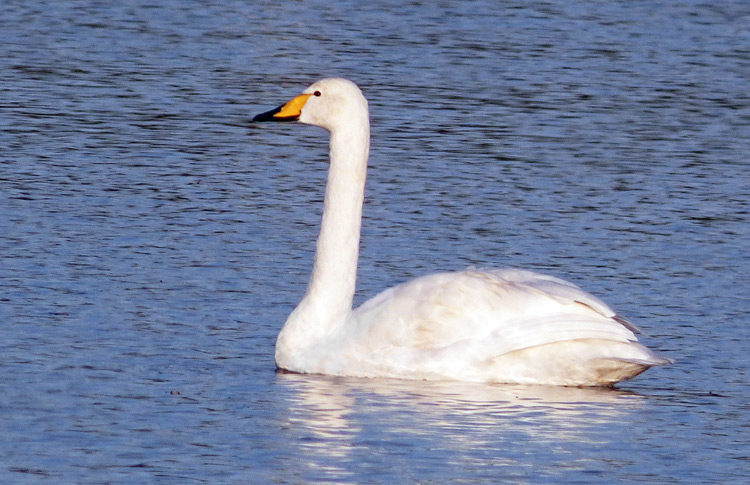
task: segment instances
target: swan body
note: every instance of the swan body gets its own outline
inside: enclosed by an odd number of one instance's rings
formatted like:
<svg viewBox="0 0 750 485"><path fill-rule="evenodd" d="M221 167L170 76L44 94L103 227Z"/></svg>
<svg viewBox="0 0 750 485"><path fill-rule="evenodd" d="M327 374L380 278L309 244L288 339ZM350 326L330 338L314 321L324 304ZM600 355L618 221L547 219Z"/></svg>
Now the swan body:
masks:
<svg viewBox="0 0 750 485"><path fill-rule="evenodd" d="M447 272L424 276L388 289L353 310L352 305L354 295L364 189L369 148L369 116L367 102L356 84L337 77L318 81L283 106L256 116L253 121L297 121L322 127L330 132L330 162L323 213L311 278L303 299L289 316L277 338L275 358L278 368L294 372L369 377L388 377L412 379L450 379L467 381L578 386L610 386L639 374L652 366L670 363L637 342L637 329L597 298L564 280L519 269L494 269Z"/></svg>

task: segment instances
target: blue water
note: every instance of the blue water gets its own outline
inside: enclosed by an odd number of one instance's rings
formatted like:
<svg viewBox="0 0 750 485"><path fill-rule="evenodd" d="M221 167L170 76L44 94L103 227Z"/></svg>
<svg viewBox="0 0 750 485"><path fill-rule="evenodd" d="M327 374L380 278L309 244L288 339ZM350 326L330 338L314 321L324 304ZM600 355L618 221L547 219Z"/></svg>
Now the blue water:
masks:
<svg viewBox="0 0 750 485"><path fill-rule="evenodd" d="M750 471L749 299L750 199L750 6L744 1L696 2L433 2L402 5L377 0L274 2L6 2L0 13L0 315L4 335L0 350L0 481L7 483L335 483L568 482L728 483L745 480ZM347 379L274 373L274 338L308 282L327 166L325 132L301 125L249 125L251 116L282 103L321 76L342 75L360 84L370 101L373 135L357 295L360 302L387 286L429 272L473 266L520 266L569 279L602 298L643 329L642 342L677 363L650 371L612 391Z"/></svg>

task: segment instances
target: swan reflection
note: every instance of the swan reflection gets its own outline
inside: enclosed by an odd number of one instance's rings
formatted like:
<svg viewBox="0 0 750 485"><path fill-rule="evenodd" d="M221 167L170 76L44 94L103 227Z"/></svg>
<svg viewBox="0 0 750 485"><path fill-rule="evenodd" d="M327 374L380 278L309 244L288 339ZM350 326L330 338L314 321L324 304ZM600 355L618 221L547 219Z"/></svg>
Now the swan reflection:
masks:
<svg viewBox="0 0 750 485"><path fill-rule="evenodd" d="M441 450L436 456L444 456L457 464L471 453L474 457L482 449L489 459L510 464L522 458L524 451L544 449L554 454L566 453L573 443L595 446L617 439L617 433L603 433L602 428L626 426L629 415L638 410L645 398L636 394L609 388L571 388L555 386L516 386L450 382L368 379L279 373L276 378L286 402L280 412L286 429L300 446L299 452L309 467L324 468L342 478L359 456L375 453L419 453L425 450Z"/></svg>

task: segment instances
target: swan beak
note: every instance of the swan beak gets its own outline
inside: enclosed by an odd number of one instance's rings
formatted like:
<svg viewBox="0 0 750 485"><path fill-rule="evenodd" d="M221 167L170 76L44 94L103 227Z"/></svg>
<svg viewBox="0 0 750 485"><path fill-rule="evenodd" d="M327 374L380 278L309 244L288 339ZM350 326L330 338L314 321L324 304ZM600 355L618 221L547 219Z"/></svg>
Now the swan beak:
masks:
<svg viewBox="0 0 750 485"><path fill-rule="evenodd" d="M299 119L301 111L307 100L312 95L308 94L300 94L285 104L279 107L264 113L259 114L253 118L253 122L280 121L295 121Z"/></svg>

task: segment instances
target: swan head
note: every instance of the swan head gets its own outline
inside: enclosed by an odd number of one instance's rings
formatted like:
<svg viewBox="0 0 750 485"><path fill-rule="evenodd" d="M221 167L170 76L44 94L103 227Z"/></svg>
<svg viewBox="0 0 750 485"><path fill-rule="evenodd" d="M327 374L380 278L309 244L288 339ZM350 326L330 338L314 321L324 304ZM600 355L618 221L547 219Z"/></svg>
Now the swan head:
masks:
<svg viewBox="0 0 750 485"><path fill-rule="evenodd" d="M326 78L316 82L285 104L267 112L258 115L253 118L253 122L274 121L295 121L325 128L330 132L345 128L355 122L364 120L364 123L369 124L367 102L358 86L352 82L342 78Z"/></svg>

